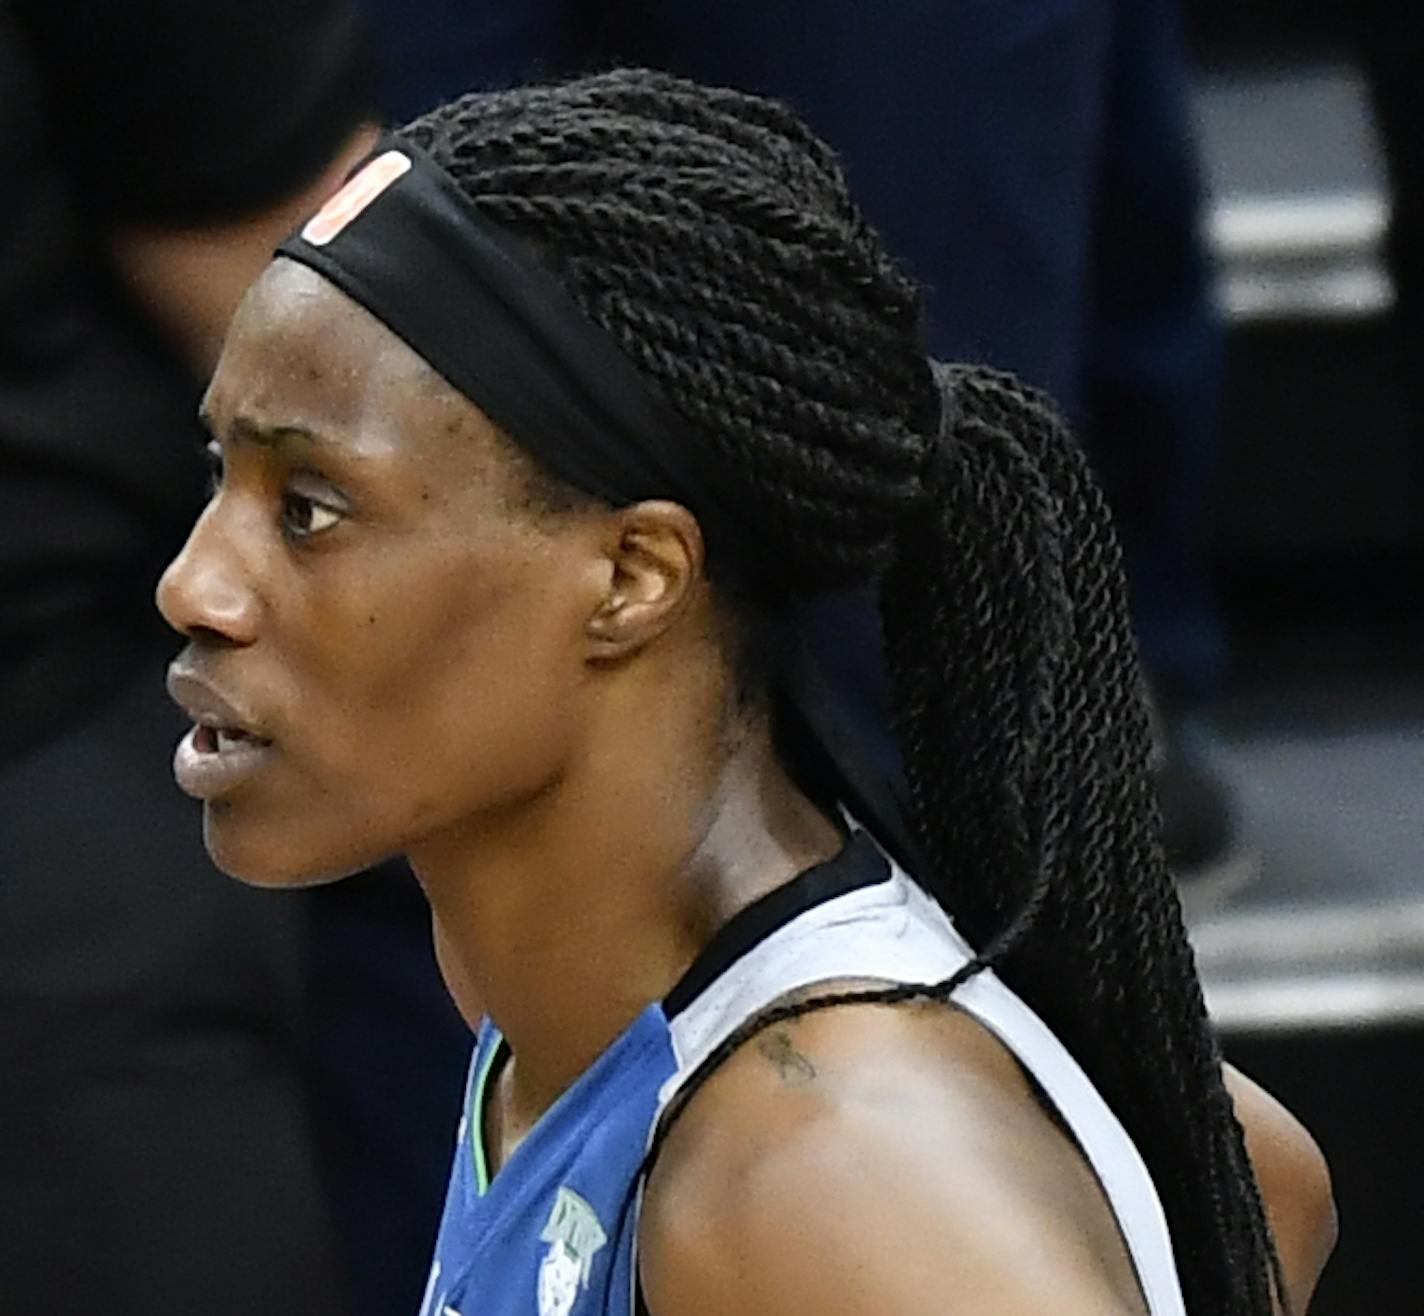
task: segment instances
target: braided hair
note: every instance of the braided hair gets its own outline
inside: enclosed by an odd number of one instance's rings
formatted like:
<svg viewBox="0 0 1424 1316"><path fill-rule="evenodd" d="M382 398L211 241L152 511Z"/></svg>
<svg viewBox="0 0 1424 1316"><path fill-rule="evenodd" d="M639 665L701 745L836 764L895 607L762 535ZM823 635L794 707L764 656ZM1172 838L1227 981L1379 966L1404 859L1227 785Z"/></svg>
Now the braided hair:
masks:
<svg viewBox="0 0 1424 1316"><path fill-rule="evenodd" d="M1217 1316L1267 1316L1286 1295L1162 852L1149 764L1150 737L1112 522L1084 460L1049 401L1004 374L982 368L932 365L923 354L921 298L852 203L836 158L789 109L765 99L629 68L560 83L463 97L401 130L452 176L480 214L531 249L724 463L784 562L786 598L850 584L877 587L921 881L982 953L947 983L840 994L778 1007L740 1028L706 1063L715 1068L753 1032L783 1018L840 1003L950 997L967 977L992 965L1068 1047L1133 1138L1164 1201L1189 1311Z"/></svg>

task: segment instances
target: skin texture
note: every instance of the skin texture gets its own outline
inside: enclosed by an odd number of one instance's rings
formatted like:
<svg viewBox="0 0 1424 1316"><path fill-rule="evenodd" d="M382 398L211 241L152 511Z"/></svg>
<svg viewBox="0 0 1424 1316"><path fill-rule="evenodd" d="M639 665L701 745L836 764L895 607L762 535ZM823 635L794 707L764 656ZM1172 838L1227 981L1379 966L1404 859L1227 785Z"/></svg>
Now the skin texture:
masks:
<svg viewBox="0 0 1424 1316"><path fill-rule="evenodd" d="M1239 1071L1226 1066L1226 1085L1246 1134L1247 1147L1264 1200L1268 1222L1275 1237L1293 1312L1304 1313L1338 1238L1338 1224L1329 1169L1322 1152L1302 1124L1272 1096Z"/></svg>
<svg viewBox="0 0 1424 1316"><path fill-rule="evenodd" d="M1037 1107L1014 1061L977 1023L949 1007L846 1007L779 1026L739 1052L688 1108L667 1143L645 1198L643 1273L651 1313L702 1316L771 1311L1028 1313L1144 1313L1111 1215L1087 1166Z"/></svg>
<svg viewBox="0 0 1424 1316"><path fill-rule="evenodd" d="M727 624L704 578L703 543L695 518L674 502L548 509L532 497L527 459L378 322L309 270L279 259L265 271L239 308L204 404L223 467L216 494L159 586L159 608L188 642L176 665L188 683L218 693L269 746L254 773L204 804L205 841L221 868L247 881L281 887L334 879L393 854L407 854L431 904L437 953L453 995L468 1018L497 1018L513 1052L487 1104L486 1149L497 1168L542 1114L649 1002L664 995L733 912L841 847L840 831L796 788L773 752L766 715L737 698ZM1038 1107L1017 1068L979 1026L951 1009L850 1007L778 1028L741 1050L688 1107L649 1186L641 1263L654 1316L979 1312L1138 1313L1143 1309L1115 1227L1089 1170ZM1290 1230L1302 1176L1299 1138L1242 1104L1280 1185L1271 1216ZM1317 1241L1300 1244L1302 1275L1322 1252Z"/></svg>
<svg viewBox="0 0 1424 1316"><path fill-rule="evenodd" d="M646 1193L641 1238L642 1275L651 1316L728 1316L801 1310L861 1316L921 1312L1140 1316L1146 1309L1116 1224L1091 1170L1041 1107L1009 1053L972 1018L942 1005L842 1007L775 1026L742 1048L688 1105L665 1144ZM1336 1234L1326 1163L1308 1133L1277 1103L1238 1071L1227 1074L1278 1242L1294 1314L1304 1313Z"/></svg>

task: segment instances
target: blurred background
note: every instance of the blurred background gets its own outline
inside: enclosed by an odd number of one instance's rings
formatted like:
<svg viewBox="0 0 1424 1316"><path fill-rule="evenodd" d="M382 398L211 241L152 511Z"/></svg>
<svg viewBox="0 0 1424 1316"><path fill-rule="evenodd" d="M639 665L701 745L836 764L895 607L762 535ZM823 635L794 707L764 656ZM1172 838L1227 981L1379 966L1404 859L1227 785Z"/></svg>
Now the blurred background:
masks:
<svg viewBox="0 0 1424 1316"><path fill-rule="evenodd" d="M1193 2L1186 5L1196 123L1209 200L1204 222L1213 259L1215 296L1226 326L1225 390L1212 558L1232 639L1233 660L1215 709L1222 769L1234 787L1259 866L1258 878L1196 923L1198 957L1229 1054L1289 1102L1323 1142L1335 1173L1343 1234L1313 1310L1406 1313L1420 1304L1406 1271L1413 1223L1424 1218L1419 1169L1424 1146L1415 1112L1424 1109L1424 522L1424 445L1421 441L1421 138L1418 126L1420 15L1409 6Z"/></svg>
<svg viewBox="0 0 1424 1316"><path fill-rule="evenodd" d="M1424 1209L1424 402L1422 152L1414 113L1424 14L1404 5L1212 0L727 0L716 6L632 0L248 0L244 3L0 1L0 695L0 1310L101 1299L109 1314L204 1312L393 1313L418 1304L448 1164L469 1041L435 974L420 894L396 864L300 899L244 890L213 872L167 766L181 727L160 686L174 643L151 612L151 586L202 502L195 405L236 299L283 234L330 192L376 131L457 93L622 59L785 96L838 148L868 213L928 289L932 350L1012 368L1054 394L1072 415L1119 515L1159 730L1159 778L1172 860L1227 1053L1297 1111L1324 1146L1335 1173L1343 1236L1312 1312L1401 1316L1421 1310L1409 1252Z"/></svg>

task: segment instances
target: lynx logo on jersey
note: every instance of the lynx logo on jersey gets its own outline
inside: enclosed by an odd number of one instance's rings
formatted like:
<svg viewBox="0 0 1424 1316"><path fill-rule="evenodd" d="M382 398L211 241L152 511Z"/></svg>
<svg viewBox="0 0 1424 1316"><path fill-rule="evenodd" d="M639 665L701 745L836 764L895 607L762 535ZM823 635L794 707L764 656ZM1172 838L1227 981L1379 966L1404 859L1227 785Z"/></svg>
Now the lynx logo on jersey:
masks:
<svg viewBox="0 0 1424 1316"><path fill-rule="evenodd" d="M593 1259L607 1242L607 1237L592 1207L579 1195L566 1187L560 1187L551 1214L541 1234L541 1240L550 1245L541 1264L538 1279L538 1316L568 1316L580 1292L588 1286Z"/></svg>

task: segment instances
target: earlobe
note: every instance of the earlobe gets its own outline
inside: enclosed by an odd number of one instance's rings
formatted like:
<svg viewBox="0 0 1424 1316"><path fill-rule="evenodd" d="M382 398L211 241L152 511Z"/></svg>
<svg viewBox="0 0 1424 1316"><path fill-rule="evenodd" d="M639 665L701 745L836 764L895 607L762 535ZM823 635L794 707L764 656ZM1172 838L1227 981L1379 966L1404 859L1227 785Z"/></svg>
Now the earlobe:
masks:
<svg viewBox="0 0 1424 1316"><path fill-rule="evenodd" d="M700 528L691 513L677 503L659 500L635 504L618 511L614 539L610 548L606 589L588 620L585 632L594 646L592 658L609 662L632 655L664 634L682 614L703 572L704 551Z"/></svg>

